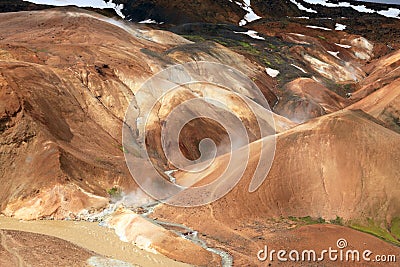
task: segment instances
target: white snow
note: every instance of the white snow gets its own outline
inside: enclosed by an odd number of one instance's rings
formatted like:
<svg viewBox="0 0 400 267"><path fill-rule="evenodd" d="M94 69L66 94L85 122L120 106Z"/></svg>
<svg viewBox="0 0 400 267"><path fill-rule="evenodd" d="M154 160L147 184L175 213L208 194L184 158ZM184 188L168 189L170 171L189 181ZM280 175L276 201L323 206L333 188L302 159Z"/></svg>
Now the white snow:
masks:
<svg viewBox="0 0 400 267"><path fill-rule="evenodd" d="M63 6L74 5L78 7L90 7L102 9L107 8L113 8L120 17L124 18L126 17L122 14L122 10L124 7L123 3L119 5L114 3L111 1L107 2L102 0L22 0L24 1L33 3L37 4L48 5L59 6Z"/></svg>
<svg viewBox="0 0 400 267"><path fill-rule="evenodd" d="M258 35L259 33L257 31L251 30L246 31L248 32L235 32L237 31L233 32L239 34L244 34L249 36L250 37L254 39L263 40L265 40L265 38Z"/></svg>
<svg viewBox="0 0 400 267"><path fill-rule="evenodd" d="M307 73L304 69L294 64L292 64L290 65L298 69L304 73Z"/></svg>
<svg viewBox="0 0 400 267"><path fill-rule="evenodd" d="M318 12L314 10L309 8L304 7L301 3L299 3L295 0L290 0L291 2L297 6L300 10L305 11L309 13L316 13Z"/></svg>
<svg viewBox="0 0 400 267"><path fill-rule="evenodd" d="M366 7L365 5L361 5L359 6L350 6L354 9L359 12L366 13L375 13L375 11Z"/></svg>
<svg viewBox="0 0 400 267"><path fill-rule="evenodd" d="M400 9L392 8L387 9L389 10L384 10L376 11L372 9L368 8L364 5L353 5L348 2L341 2L335 3L327 2L327 0L304 0L304 2L311 4L319 4L328 7L349 7L359 12L366 13L377 13L381 15L386 17L390 17L400 19Z"/></svg>
<svg viewBox="0 0 400 267"><path fill-rule="evenodd" d="M400 14L400 9L392 8L387 9L389 10L382 10L377 12L377 13L386 17L398 18L399 20Z"/></svg>
<svg viewBox="0 0 400 267"><path fill-rule="evenodd" d="M353 46L347 45L345 45L336 43L334 44L340 47L348 49L352 47Z"/></svg>
<svg viewBox="0 0 400 267"><path fill-rule="evenodd" d="M339 52L340 53L338 50L337 52L331 51L327 51L328 53L337 58L340 59L338 56Z"/></svg>
<svg viewBox="0 0 400 267"><path fill-rule="evenodd" d="M124 5L122 4L118 5L115 5L114 9L118 16L119 16L124 19L125 17L125 16L122 12L122 11L124 7Z"/></svg>
<svg viewBox="0 0 400 267"><path fill-rule="evenodd" d="M350 4L347 2L340 2L337 4L333 3L329 3L325 1L327 0L302 0L305 2L311 4L319 4L328 7L350 7Z"/></svg>
<svg viewBox="0 0 400 267"><path fill-rule="evenodd" d="M335 28L336 31L342 31L346 29L348 27L346 25L338 23L336 23Z"/></svg>
<svg viewBox="0 0 400 267"><path fill-rule="evenodd" d="M331 31L331 29L323 27L310 25L308 25L305 27L315 29L319 29L327 31Z"/></svg>
<svg viewBox="0 0 400 267"><path fill-rule="evenodd" d="M301 37L305 37L305 35L297 33L289 33L289 34Z"/></svg>
<svg viewBox="0 0 400 267"><path fill-rule="evenodd" d="M235 3L241 7L241 8L247 12L247 13L243 19L239 22L239 26L243 26L250 22L260 19L261 17L256 14L251 7L251 1L249 0L243 0L243 3L241 2L236 1ZM232 2L231 0L229 1Z"/></svg>
<svg viewBox="0 0 400 267"><path fill-rule="evenodd" d="M270 68L266 68L265 70L267 74L273 78L277 77L280 73L279 70L277 70Z"/></svg>
<svg viewBox="0 0 400 267"><path fill-rule="evenodd" d="M297 33L288 33L289 36L300 37L298 38L291 38L293 42L300 44L307 44L309 45L310 43L306 41L302 41L303 38L304 40L305 35Z"/></svg>
<svg viewBox="0 0 400 267"><path fill-rule="evenodd" d="M165 22L158 22L152 19L148 19L144 20L137 23L144 24L162 24Z"/></svg>

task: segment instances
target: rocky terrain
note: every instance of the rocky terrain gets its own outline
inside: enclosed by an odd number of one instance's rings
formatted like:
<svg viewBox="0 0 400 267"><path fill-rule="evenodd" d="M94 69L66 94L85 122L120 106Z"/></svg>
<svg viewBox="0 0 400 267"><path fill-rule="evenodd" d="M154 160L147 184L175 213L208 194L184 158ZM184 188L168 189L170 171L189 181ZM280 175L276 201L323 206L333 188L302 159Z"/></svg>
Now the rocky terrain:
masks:
<svg viewBox="0 0 400 267"><path fill-rule="evenodd" d="M41 264L50 264L53 262L58 262L63 265L86 266L86 259L90 258L94 254L79 248L70 243L50 237L25 232L7 231L1 230L0 235L2 240L0 249L2 266L23 266L24 262L29 260L25 259L30 257L29 261L34 262L41 262ZM60 258L46 259L43 255L46 251ZM35 240L35 246L30 245L30 240ZM70 256L74 253L75 257Z"/></svg>
<svg viewBox="0 0 400 267"><path fill-rule="evenodd" d="M95 221L115 232L121 240L152 255L161 254L171 259L157 258L162 264L184 263L200 266L258 266L257 252L266 245L275 249L322 249L334 246L339 238L346 238L354 249L370 249L376 254L400 255L400 171L398 167L400 156L400 19L393 15L399 6L363 3L365 11L360 11L360 2L348 1L353 7L333 6L342 1L323 1L324 5L311 4L309 0L283 1L131 1L115 0L121 10L66 7L55 8L23 1L0 3L0 92L0 181L3 185L0 196L0 210L4 216L25 220L49 220ZM49 251L62 266L107 266L109 256L106 251L56 234L4 227L1 222L0 265L33 264ZM246 162L245 169L233 168L227 177L242 176L239 182L222 198L202 206L178 207L158 202L141 190L133 174L144 175L148 184L158 183L151 171L147 173L143 154L138 147L146 147L151 164L165 180L181 186L197 187L218 181L233 156L237 162ZM185 71L198 72L212 81L223 81L231 85L189 84L165 93L163 87L171 77L158 73L175 65L196 62L182 67L182 74L172 77L185 80ZM218 149L210 165L200 172L180 169L170 158L203 159L202 141L209 137ZM248 140L231 145L229 128L238 130L234 117L239 117ZM115 252L112 258L141 266L146 265L146 258L155 265L153 256L122 258ZM195 101L196 105L179 109L172 128L168 116L187 101ZM228 67L204 70L201 61ZM177 147L162 138L164 134L177 136ZM273 150L274 157L270 164L260 159ZM261 166L267 173L259 180L253 179ZM123 140L127 128L134 138L130 144ZM188 200L194 202L211 196L189 195ZM135 173L126 161L132 158L137 162ZM291 263L268 262L264 264L291 266ZM147 82L153 76L160 77L158 83ZM339 266L325 259L324 266ZM211 118L200 118L207 109ZM116 244L111 250L124 253ZM224 186L217 183L214 194ZM186 123L187 116L197 118ZM210 162L206 159L194 167Z"/></svg>

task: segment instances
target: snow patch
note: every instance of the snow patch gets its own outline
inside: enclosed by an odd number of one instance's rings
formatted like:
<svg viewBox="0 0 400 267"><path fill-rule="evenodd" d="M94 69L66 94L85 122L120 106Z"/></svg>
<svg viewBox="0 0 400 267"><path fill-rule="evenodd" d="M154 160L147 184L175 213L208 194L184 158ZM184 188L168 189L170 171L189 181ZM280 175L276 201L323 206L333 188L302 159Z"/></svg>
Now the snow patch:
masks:
<svg viewBox="0 0 400 267"><path fill-rule="evenodd" d="M331 51L327 51L328 53L337 58L340 59L338 55L340 53L338 50L337 52Z"/></svg>
<svg viewBox="0 0 400 267"><path fill-rule="evenodd" d="M348 49L352 47L353 46L341 44L335 43L335 45L336 45L343 48Z"/></svg>
<svg viewBox="0 0 400 267"><path fill-rule="evenodd" d="M122 4L116 4L111 1L95 0L56 0L58 1L52 0L24 0L22 1L45 5L60 6L66 6L73 5L79 7L88 7L97 8L101 9L110 8L114 9L117 14L122 18L125 18L125 16L122 12L124 5Z"/></svg>
<svg viewBox="0 0 400 267"><path fill-rule="evenodd" d="M305 35L296 33L288 33L289 36L299 37L299 39L294 38L290 37L292 40L294 42L299 44L303 44L310 45L310 43L305 41L300 40L305 37Z"/></svg>
<svg viewBox="0 0 400 267"><path fill-rule="evenodd" d="M114 9L118 16L122 17L121 18L125 19L125 16L122 12L122 11L124 7L124 5L122 4L115 4L115 5ZM112 1L108 2L111 3L111 2Z"/></svg>
<svg viewBox="0 0 400 267"><path fill-rule="evenodd" d="M387 9L389 10L382 10L377 12L377 13L386 17L395 18L399 19L400 17L400 9L392 8Z"/></svg>
<svg viewBox="0 0 400 267"><path fill-rule="evenodd" d="M342 31L346 29L348 27L346 25L338 23L336 23L335 26L335 30L338 31Z"/></svg>
<svg viewBox="0 0 400 267"><path fill-rule="evenodd" d="M265 38L258 35L260 34L256 31L252 30L248 30L247 32L235 32L237 31L233 32L239 34L244 34L249 36L250 37L254 39L263 40L265 40Z"/></svg>
<svg viewBox="0 0 400 267"><path fill-rule="evenodd" d="M164 22L158 22L152 19L148 19L144 20L137 23L144 24L164 24Z"/></svg>
<svg viewBox="0 0 400 267"><path fill-rule="evenodd" d="M291 2L297 6L299 10L305 11L309 13L316 13L318 12L314 10L309 8L304 7L301 3L299 3L295 0L290 0Z"/></svg>
<svg viewBox="0 0 400 267"><path fill-rule="evenodd" d="M277 70L270 68L266 68L265 70L267 74L273 78L277 77L280 73L279 70Z"/></svg>
<svg viewBox="0 0 400 267"><path fill-rule="evenodd" d="M305 37L305 35L304 34L294 33L289 33L289 34L301 37Z"/></svg>
<svg viewBox="0 0 400 267"><path fill-rule="evenodd" d="M310 25L308 25L305 27L315 29L319 29L327 31L331 31L331 29L323 27Z"/></svg>
<svg viewBox="0 0 400 267"><path fill-rule="evenodd" d="M325 0L302 0L305 2L311 4L319 4L326 7L351 7L351 4L347 2L332 3L328 2Z"/></svg>
<svg viewBox="0 0 400 267"><path fill-rule="evenodd" d="M376 11L372 9L368 8L364 5L353 5L348 2L341 2L335 3L327 2L327 0L302 0L305 2L311 4L319 4L326 7L345 7L352 8L357 11L363 13L370 13L368 14L376 13L386 17L388 17L400 19L400 9L394 8L389 8L388 10L384 10Z"/></svg>
<svg viewBox="0 0 400 267"><path fill-rule="evenodd" d="M350 6L354 9L359 12L364 13L375 13L375 11L366 7L365 5L361 5L359 6Z"/></svg>
<svg viewBox="0 0 400 267"><path fill-rule="evenodd" d="M296 68L304 73L307 73L304 69L294 64L289 64L292 66Z"/></svg>
<svg viewBox="0 0 400 267"><path fill-rule="evenodd" d="M247 13L243 19L239 22L239 26L243 26L250 22L257 20L262 18L255 13L251 7L251 1L249 0L243 0L243 2L240 2L236 1L235 3L247 12ZM232 2L231 0L230 2Z"/></svg>

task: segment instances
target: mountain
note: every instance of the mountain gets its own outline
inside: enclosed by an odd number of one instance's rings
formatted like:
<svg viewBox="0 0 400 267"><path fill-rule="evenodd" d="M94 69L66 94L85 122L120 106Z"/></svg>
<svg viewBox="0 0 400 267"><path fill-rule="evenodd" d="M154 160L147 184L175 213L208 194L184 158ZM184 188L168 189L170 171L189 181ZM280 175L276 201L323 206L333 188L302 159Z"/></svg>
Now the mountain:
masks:
<svg viewBox="0 0 400 267"><path fill-rule="evenodd" d="M357 250L371 249L375 254L399 255L399 152L400 20L394 16L398 7L394 5L362 4L352 0L347 7L340 1L312 4L308 1L121 1L113 1L122 13L124 20L112 9L52 7L21 1L1 5L0 24L0 180L3 186L0 196L1 214L23 220L64 220L68 232L68 222L95 221L115 231L119 238L150 254L136 261L134 255L128 259L133 264L157 265L157 261L180 266L184 263L202 266L260 265L256 253L266 245L274 249L324 249L335 246L338 239L344 238ZM76 263L84 265L89 257L109 258L107 252L95 252L45 236L31 235L21 231L2 230L1 258L5 264L26 258L24 239L33 238L38 245L48 241L52 249L59 244L79 251ZM156 199L143 191L155 187L160 197L176 193L171 199ZM185 187L194 188L216 182L210 191L180 190ZM182 196L189 207L167 205ZM116 245L109 249L123 255L122 248ZM325 258L324 266L338 266ZM66 256L57 250L56 255Z"/></svg>
<svg viewBox="0 0 400 267"><path fill-rule="evenodd" d="M12 179L2 197L2 204L6 214L27 218L36 218L46 216L65 216L86 207L98 208L108 203L106 189L112 188L113 184L129 184L130 179L124 163L121 141L121 128L128 103L133 100L135 92L140 84L164 66L189 60L189 55L198 55L206 60L230 64L259 79L264 85L265 95L275 96L268 88L269 78L261 67L222 46L211 43L207 46L198 46L183 38L169 33L129 25L97 15L69 9L64 11L22 12L17 18L10 14L2 14L2 40L2 110L1 121L3 152L2 179ZM76 33L91 28L92 34L83 36ZM202 133L192 131L191 136L201 139ZM189 148L189 154L195 156L197 152ZM14 162L11 168L6 162ZM31 202L29 210L24 207ZM203 123L202 127L213 127ZM187 97L182 93L182 101ZM41 197L46 199L42 205ZM27 42L34 35L34 40ZM288 125L293 124L286 119Z"/></svg>
<svg viewBox="0 0 400 267"><path fill-rule="evenodd" d="M290 223L280 218L321 218L334 221L338 216L341 220L355 224L371 217L377 225L390 225L398 215L399 192L398 181L400 174L396 167L398 155L400 137L397 133L385 128L365 113L358 111L341 111L312 120L278 135L274 161L271 169L263 184L253 193L247 192L259 160L262 148L262 140L250 144L250 158L241 180L226 196L208 205L198 208L178 208L166 205L162 205L156 209L154 216L158 220L174 221L191 227L204 234L214 242L220 238L230 243L222 246L232 254L237 255L235 259L244 264L246 256L258 247L264 247L265 239L256 240L257 232L252 234L252 246L247 246L246 235L252 232L253 222L258 230L264 229L262 237L275 230L273 224L278 223L284 228ZM174 175L180 183L200 183L204 178L208 183L222 176L218 170L229 164L230 156L222 156L202 173L182 173ZM246 160L244 150L234 152L242 155L242 161ZM266 221L262 218L274 218ZM216 170L209 170L215 166Z"/></svg>

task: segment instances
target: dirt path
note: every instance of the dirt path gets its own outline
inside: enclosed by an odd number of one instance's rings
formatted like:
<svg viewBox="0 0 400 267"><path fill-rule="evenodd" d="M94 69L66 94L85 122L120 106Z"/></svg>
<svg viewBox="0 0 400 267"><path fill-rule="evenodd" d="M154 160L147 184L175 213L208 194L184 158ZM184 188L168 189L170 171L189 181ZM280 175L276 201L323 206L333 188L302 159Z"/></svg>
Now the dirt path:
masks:
<svg viewBox="0 0 400 267"><path fill-rule="evenodd" d="M158 254L154 254L140 249L133 244L122 242L112 230L100 226L96 223L68 221L21 221L6 217L0 215L0 229L30 232L47 235L59 238L70 242L104 256L142 266L150 267L163 266L190 266L185 264L177 262L162 255ZM4 248L7 249L6 238L2 233L1 241ZM13 255L18 258L14 251L7 250ZM17 262L21 263L20 257Z"/></svg>

